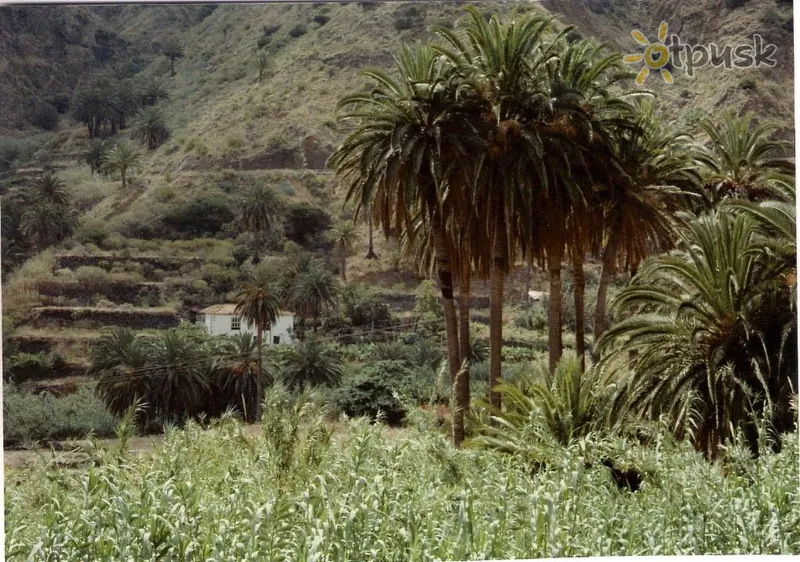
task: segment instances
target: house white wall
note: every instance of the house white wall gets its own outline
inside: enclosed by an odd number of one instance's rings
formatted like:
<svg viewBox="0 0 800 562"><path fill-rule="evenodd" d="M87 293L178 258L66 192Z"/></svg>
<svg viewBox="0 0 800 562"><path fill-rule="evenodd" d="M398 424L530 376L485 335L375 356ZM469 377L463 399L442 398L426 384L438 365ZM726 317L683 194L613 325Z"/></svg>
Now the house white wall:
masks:
<svg viewBox="0 0 800 562"><path fill-rule="evenodd" d="M233 329L233 321L236 316L229 314L201 314L198 318L198 323L204 324L209 334L214 335L231 335L239 333L251 333L255 335L257 331L255 325L248 326L246 321L241 318L239 322L240 328L237 330ZM266 345L293 343L292 330L294 323L294 316L290 314L285 314L278 317L275 323L272 325L270 330L264 332L264 342ZM276 343L275 338L280 338Z"/></svg>

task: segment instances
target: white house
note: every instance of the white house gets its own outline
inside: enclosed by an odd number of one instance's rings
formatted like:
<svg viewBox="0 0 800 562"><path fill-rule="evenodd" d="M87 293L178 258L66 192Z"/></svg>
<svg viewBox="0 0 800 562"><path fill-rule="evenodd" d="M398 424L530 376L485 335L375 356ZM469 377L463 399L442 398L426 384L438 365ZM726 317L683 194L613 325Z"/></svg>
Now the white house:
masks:
<svg viewBox="0 0 800 562"><path fill-rule="evenodd" d="M236 304L217 304L198 311L197 323L203 324L211 335L231 335L239 333L251 333L255 335L257 331L255 324L251 326L243 319L235 314ZM281 310L275 322L264 334L264 342L268 345L284 344L293 342L292 332L294 324L294 317L293 313Z"/></svg>

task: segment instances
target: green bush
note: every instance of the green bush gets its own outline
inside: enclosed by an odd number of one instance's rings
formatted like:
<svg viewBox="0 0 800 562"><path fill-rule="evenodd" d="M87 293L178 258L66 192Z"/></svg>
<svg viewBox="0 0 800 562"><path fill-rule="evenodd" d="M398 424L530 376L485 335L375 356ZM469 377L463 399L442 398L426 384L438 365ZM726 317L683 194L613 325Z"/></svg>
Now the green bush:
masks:
<svg viewBox="0 0 800 562"><path fill-rule="evenodd" d="M306 25L302 24L296 24L288 33L288 35L293 38L299 37L307 33L307 29Z"/></svg>
<svg viewBox="0 0 800 562"><path fill-rule="evenodd" d="M59 113L56 108L49 104L43 104L35 110L31 116L30 121L34 126L48 131L52 131L58 126L59 120Z"/></svg>
<svg viewBox="0 0 800 562"><path fill-rule="evenodd" d="M327 16L322 14L317 14L312 18L314 22L320 25L320 26L324 26L330 19L331 18Z"/></svg>
<svg viewBox="0 0 800 562"><path fill-rule="evenodd" d="M39 137L32 139L14 139L8 138L4 139L0 139L0 172L8 170L16 162L22 162L30 159L41 146L44 139Z"/></svg>
<svg viewBox="0 0 800 562"><path fill-rule="evenodd" d="M53 378L55 371L63 370L66 366L66 362L60 355L53 353L38 353L34 354L26 353L18 353L10 357L8 367L8 371L4 373L4 378L12 381L16 383L21 383L30 380L39 380Z"/></svg>
<svg viewBox="0 0 800 562"><path fill-rule="evenodd" d="M113 436L118 419L107 411L101 400L95 396L93 389L89 386L83 386L74 394L58 398L47 392L38 395L21 391L13 384L5 384L3 390L4 442L5 446L18 446L45 439L84 438L90 431L101 437Z"/></svg>
<svg viewBox="0 0 800 562"><path fill-rule="evenodd" d="M80 284L86 288L87 292L94 293L102 292L104 288L106 288L110 282L110 277L108 271L96 266L80 266L75 271L75 277Z"/></svg>
<svg viewBox="0 0 800 562"><path fill-rule="evenodd" d="M732 10L743 6L747 1L748 0L724 0L724 3L726 7Z"/></svg>
<svg viewBox="0 0 800 562"><path fill-rule="evenodd" d="M547 324L547 316L546 312L538 308L528 308L517 313L514 317L514 323L517 327L529 330L542 330L546 328Z"/></svg>
<svg viewBox="0 0 800 562"><path fill-rule="evenodd" d="M223 225L234 220L235 215L229 199L222 194L211 194L207 193L196 196L166 214L163 219L164 224L171 228L180 235L191 237L213 236L222 230Z"/></svg>
<svg viewBox="0 0 800 562"><path fill-rule="evenodd" d="M357 371L344 379L341 386L333 393L334 404L337 409L351 417L366 417L375 420L380 411L387 424L395 426L400 424L405 416L405 409L395 395L399 388L408 389L412 377L410 371L399 362L387 361L376 362Z"/></svg>

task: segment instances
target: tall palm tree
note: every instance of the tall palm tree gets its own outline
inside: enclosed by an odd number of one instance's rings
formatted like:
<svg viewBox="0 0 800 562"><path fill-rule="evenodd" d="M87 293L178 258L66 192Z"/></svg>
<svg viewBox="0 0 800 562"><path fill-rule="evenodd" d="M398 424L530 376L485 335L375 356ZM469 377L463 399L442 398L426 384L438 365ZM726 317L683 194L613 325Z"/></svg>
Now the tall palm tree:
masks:
<svg viewBox="0 0 800 562"><path fill-rule="evenodd" d="M170 61L170 72L171 76L175 76L175 66L174 64L176 59L184 57L184 50L181 44L174 38L168 38L162 46L161 51Z"/></svg>
<svg viewBox="0 0 800 562"><path fill-rule="evenodd" d="M343 282L347 280L346 275L346 262L347 256L351 254L353 250L353 246L358 239L358 231L355 225L352 221L341 220L334 224L334 225L328 233L328 239L333 243L335 248L339 255L340 261L340 268Z"/></svg>
<svg viewBox="0 0 800 562"><path fill-rule="evenodd" d="M127 190L127 176L130 171L140 170L142 166L142 154L133 144L128 141L119 141L107 151L103 158L103 167L106 172L119 172L121 176L123 190Z"/></svg>
<svg viewBox="0 0 800 562"><path fill-rule="evenodd" d="M489 258L485 262L491 264L490 281L490 402L496 407L500 406L499 395L492 390L500 378L502 343L502 311L505 277L520 249L532 257L542 253L542 241L531 235L530 218L540 191L550 180L562 177L546 171L543 158L547 137L546 121L561 102L558 92L550 92L547 87L546 63L555 55L556 41L546 40L552 19L526 16L503 25L495 15L487 22L478 10L469 8L470 17L465 30L466 42L454 30L439 28L435 32L446 41L447 48L437 48L464 79L461 87L470 88L485 101L484 119L489 125L487 149L479 157L480 166L471 203L479 211L487 242L481 249L475 244L472 251L484 251ZM557 221L540 230L558 237ZM547 255L560 260L552 251Z"/></svg>
<svg viewBox="0 0 800 562"><path fill-rule="evenodd" d="M436 260L436 266L444 313L451 381L455 381L460 363L457 316L453 296L453 272L446 224L449 217L465 207L462 185L467 184L469 155L474 153L471 147L477 137L478 106L461 99L456 104L458 88L431 47L418 46L413 49L405 46L395 60L397 79L377 69L363 72L377 84L370 93L347 96L338 106L348 110L342 119L356 122L355 129L334 153L329 162L347 187L347 202L356 204L356 213L372 209L376 220L386 233L390 231L410 233L413 220L421 220L427 227L419 231L431 238Z"/></svg>
<svg viewBox="0 0 800 562"><path fill-rule="evenodd" d="M316 386L321 385L334 386L340 381L343 375L343 363L340 354L319 340L313 339L294 346L290 351L285 361L283 373L284 380L291 389L301 389L307 386Z"/></svg>
<svg viewBox="0 0 800 562"><path fill-rule="evenodd" d="M676 235L670 214L679 207L681 194L692 190L699 182L699 177L686 149L689 138L681 133L675 133L661 126L651 104L643 104L640 109L636 127L615 132L608 160L614 162L617 170L601 188L598 197L603 203L603 222L604 236L601 273L598 285L593 333L595 345L605 330L606 308L608 286L619 263L624 261L636 265L648 256L669 249ZM596 345L592 358L598 359L599 350Z"/></svg>
<svg viewBox="0 0 800 562"><path fill-rule="evenodd" d="M695 446L712 459L721 453L720 447L737 427L744 429L754 453L758 450L750 408L769 413L777 429L783 429L791 395L796 391L797 319L783 275L788 264L765 253L757 226L748 216L724 211L701 216L688 224L682 234L678 251L645 260L634 282L617 296L613 306L630 316L609 330L599 343L603 350L601 365L630 361L631 376L622 379L614 410L621 418L626 412L653 418L665 415L678 437L689 433ZM632 361L628 358L631 351L637 352Z"/></svg>
<svg viewBox="0 0 800 562"><path fill-rule="evenodd" d="M288 292L288 304L295 312L304 318L312 318L315 332L319 326L319 319L323 312L334 309L338 303L340 288L338 280L319 260L312 260L306 269L296 276Z"/></svg>
<svg viewBox="0 0 800 562"><path fill-rule="evenodd" d="M146 368L149 364L148 349L143 339L129 328L116 328L103 333L90 353L91 364L88 371L89 375L98 377L96 392L104 402L108 410L115 415L121 415L133 404L139 400L145 401L144 407L146 411L152 412L152 406L150 402L153 398L152 388L154 379Z"/></svg>
<svg viewBox="0 0 800 562"><path fill-rule="evenodd" d="M222 344L221 351L226 359L219 361L216 371L222 380L222 388L230 397L233 403L241 403L246 414L245 418L248 423L252 423L256 421L262 389L273 380L271 365L260 358L261 353L258 341L251 333L245 332L233 336Z"/></svg>
<svg viewBox="0 0 800 562"><path fill-rule="evenodd" d="M166 419L175 417L179 418L196 413L202 402L209 388L207 377L212 360L210 355L203 353L204 349L194 341L175 328L164 332L148 342L148 354L152 362L152 370L148 373L153 379L152 400L158 412Z"/></svg>
<svg viewBox="0 0 800 562"><path fill-rule="evenodd" d="M794 174L794 164L789 158L792 153L792 143L787 141L770 140L770 136L778 129L778 125L767 123L754 123L751 115L739 117L732 113L725 113L719 125L709 118L701 120L700 125L710 139L710 144L696 147L694 157L704 168L704 183L700 192L701 209L708 210L715 208L724 198L736 198L754 200L769 198L773 195L766 180L771 172Z"/></svg>
<svg viewBox="0 0 800 562"><path fill-rule="evenodd" d="M107 144L102 139L90 139L85 150L84 151L81 156L81 161L89 165L92 175L101 171L103 166L103 160L105 153L108 148Z"/></svg>
<svg viewBox="0 0 800 562"><path fill-rule="evenodd" d="M263 332L269 329L276 320L280 312L280 303L273 282L271 274L264 268L257 268L240 290L236 299L237 303L234 314L241 316L251 327L254 323L257 331L257 373L264 373L263 354ZM263 381L262 377L257 377L255 387L256 394L254 412L255 420L261 420L261 402L263 395Z"/></svg>
<svg viewBox="0 0 800 562"><path fill-rule="evenodd" d="M245 194L240 203L240 213L243 226L249 231L254 233L253 263L257 265L260 261L260 246L263 233L268 231L276 225L282 204L279 197L273 189L260 184L251 187Z"/></svg>
<svg viewBox="0 0 800 562"><path fill-rule="evenodd" d="M165 123L163 115L159 109L155 107L145 107L137 116L131 126L131 130L130 135L132 139L141 143L146 146L150 151L163 144L170 135L170 131Z"/></svg>
<svg viewBox="0 0 800 562"><path fill-rule="evenodd" d="M371 260L378 259L379 256L375 253L374 246L374 241L372 209L370 208L365 214L366 220L368 224L368 247L365 259Z"/></svg>

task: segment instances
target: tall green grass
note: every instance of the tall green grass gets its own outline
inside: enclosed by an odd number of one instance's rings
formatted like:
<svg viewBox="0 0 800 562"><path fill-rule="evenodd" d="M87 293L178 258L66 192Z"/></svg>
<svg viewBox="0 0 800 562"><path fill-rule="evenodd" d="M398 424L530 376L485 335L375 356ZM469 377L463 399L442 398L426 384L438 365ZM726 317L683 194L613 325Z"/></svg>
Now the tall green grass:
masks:
<svg viewBox="0 0 800 562"><path fill-rule="evenodd" d="M261 435L249 438L234 419L224 419L205 431L193 423L181 430L168 429L163 447L151 455L138 456L96 448L93 464L79 471L38 467L26 473L6 471L6 553L7 560L275 560L298 561L378 560L389 561L538 557L549 556L800 553L800 504L797 500L798 450L796 435L787 439L781 455L766 454L754 462L739 445L731 447L727 469L707 462L685 444L661 439L647 449L623 441L599 442L590 437L554 453L547 466L533 473L512 457L485 451L451 449L446 438L418 419L402 434L352 420L343 434L330 437L319 402L294 401L278 392L268 395ZM600 463L585 466L601 446L647 470L642 490L634 494L619 492Z"/></svg>

